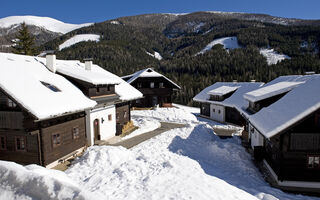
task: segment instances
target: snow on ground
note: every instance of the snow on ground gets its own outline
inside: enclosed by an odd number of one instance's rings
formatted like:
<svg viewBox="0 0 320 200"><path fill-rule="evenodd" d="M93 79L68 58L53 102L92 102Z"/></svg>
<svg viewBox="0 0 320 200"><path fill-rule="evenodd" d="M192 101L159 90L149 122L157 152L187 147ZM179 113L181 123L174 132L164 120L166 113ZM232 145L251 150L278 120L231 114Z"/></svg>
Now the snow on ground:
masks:
<svg viewBox="0 0 320 200"><path fill-rule="evenodd" d="M182 124L192 122L196 122L198 121L195 115L183 109L167 108L156 108L152 110L136 111L132 111L131 114L133 116L137 116L149 118L153 118L163 122L167 122L180 123Z"/></svg>
<svg viewBox="0 0 320 200"><path fill-rule="evenodd" d="M25 167L15 163L11 162L0 161L0 199L6 200L15 199L78 199L103 199L99 196L90 192L84 188L82 188L77 184L63 172L55 170L51 170L41 167L37 165L29 165Z"/></svg>
<svg viewBox="0 0 320 200"><path fill-rule="evenodd" d="M118 21L110 21L110 23L116 25L120 25L120 22Z"/></svg>
<svg viewBox="0 0 320 200"><path fill-rule="evenodd" d="M206 47L196 54L196 55L203 54L212 49L212 47L218 44L219 44L223 45L225 49L233 49L240 48L240 45L238 43L237 37L224 37L222 38L216 39L209 43Z"/></svg>
<svg viewBox="0 0 320 200"><path fill-rule="evenodd" d="M147 54L157 59L158 60L162 60L163 59L161 55L159 55L161 54L155 51L153 55L152 53L146 51Z"/></svg>
<svg viewBox="0 0 320 200"><path fill-rule="evenodd" d="M144 133L152 131L160 127L161 127L161 122L160 124L159 120L137 116L132 115L131 118L135 126L139 128L128 135L120 139L125 140Z"/></svg>
<svg viewBox="0 0 320 200"><path fill-rule="evenodd" d="M152 118L161 121L182 122L186 123L187 127L170 130L140 144L128 150L122 147L106 146L94 146L89 148L82 157L78 158L66 172L67 178L63 177L62 181L67 181L66 186L70 182L80 188L84 188L91 193L81 192L88 195L93 193L104 199L191 199L212 200L239 199L248 200L252 199L269 200L279 199L284 200L298 200L319 199L314 197L285 193L278 189L272 188L264 180L261 174L252 161L252 156L246 151L238 137L226 139L221 139L213 133L212 126L220 124L209 120L196 117L189 112L198 112L198 109L176 105L180 108L159 108L155 110L133 111L135 116L144 116L148 119ZM19 186L5 184L10 178L7 174L5 178L1 177L0 185L3 191L14 191L13 195L18 199L29 188L35 184Z"/></svg>
<svg viewBox="0 0 320 200"><path fill-rule="evenodd" d="M275 49L260 49L260 54L261 54L265 57L266 57L268 65L270 65L277 64L277 63L282 61L283 60L288 59L292 59L289 56L282 54L277 53L277 52L273 50Z"/></svg>
<svg viewBox="0 0 320 200"><path fill-rule="evenodd" d="M81 42L90 41L94 41L98 42L100 39L100 35L94 34L78 34L80 35L76 35L71 38L67 40L63 43L60 45L59 46L59 50L61 50L65 48L69 47L77 43Z"/></svg>
<svg viewBox="0 0 320 200"><path fill-rule="evenodd" d="M83 27L92 25L92 23L80 24L71 24L65 23L55 19L47 17L29 16L8 16L10 17L1 18L0 21L0 27L3 28L8 28L12 26L15 26L24 22L28 25L33 25L45 28L46 29L53 32L63 33L64 34L73 30Z"/></svg>

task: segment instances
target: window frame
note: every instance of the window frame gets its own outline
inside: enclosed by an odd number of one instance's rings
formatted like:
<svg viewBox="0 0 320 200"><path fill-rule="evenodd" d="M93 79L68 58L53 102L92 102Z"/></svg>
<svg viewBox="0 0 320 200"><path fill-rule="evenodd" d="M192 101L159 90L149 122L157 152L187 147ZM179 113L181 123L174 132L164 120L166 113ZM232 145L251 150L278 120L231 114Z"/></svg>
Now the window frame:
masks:
<svg viewBox="0 0 320 200"><path fill-rule="evenodd" d="M52 133L51 137L52 141L51 139L52 143L51 141L52 145L53 148L57 148L57 147L61 146L62 142L61 138L61 134L59 133ZM54 138L56 135L59 135L59 143L56 144Z"/></svg>
<svg viewBox="0 0 320 200"><path fill-rule="evenodd" d="M150 82L150 88L155 88L155 82Z"/></svg>
<svg viewBox="0 0 320 200"><path fill-rule="evenodd" d="M316 169L320 170L320 155L307 155L307 168L310 169ZM310 163L310 159L313 158L311 162L313 163ZM316 162L317 159L317 164ZM316 167L315 165L316 163Z"/></svg>
<svg viewBox="0 0 320 200"><path fill-rule="evenodd" d="M15 136L15 150L20 152L24 152L28 149L27 148L26 136ZM21 138L24 142L24 149L20 149L18 149L18 144L17 139L20 139L20 148L21 148Z"/></svg>
<svg viewBox="0 0 320 200"><path fill-rule="evenodd" d="M112 114L108 114L108 121L112 121Z"/></svg>
<svg viewBox="0 0 320 200"><path fill-rule="evenodd" d="M164 85L164 83L163 82L159 82L159 88L165 88Z"/></svg>
<svg viewBox="0 0 320 200"><path fill-rule="evenodd" d="M0 138L0 151L4 151L7 150L7 145L6 136L5 135L1 135ZM2 149L2 140L4 142L4 146Z"/></svg>
<svg viewBox="0 0 320 200"><path fill-rule="evenodd" d="M79 139L80 137L80 131L78 126L76 126L72 128L72 135L73 139ZM61 142L61 139L60 140Z"/></svg>
<svg viewBox="0 0 320 200"><path fill-rule="evenodd" d="M10 108L16 108L17 106L17 105L12 99L8 98L7 99L7 106Z"/></svg>

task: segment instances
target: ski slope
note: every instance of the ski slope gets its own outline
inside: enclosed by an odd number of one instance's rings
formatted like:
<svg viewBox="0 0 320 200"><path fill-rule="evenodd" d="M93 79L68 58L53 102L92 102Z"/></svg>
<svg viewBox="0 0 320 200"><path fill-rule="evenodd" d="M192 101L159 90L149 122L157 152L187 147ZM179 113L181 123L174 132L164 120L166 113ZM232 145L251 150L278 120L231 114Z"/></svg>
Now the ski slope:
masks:
<svg viewBox="0 0 320 200"><path fill-rule="evenodd" d="M96 42L100 41L100 35L94 34L78 34L80 35L76 35L71 38L67 40L63 43L60 45L59 46L59 50L63 50L61 49L67 48L75 44L82 42L90 41L94 41Z"/></svg>

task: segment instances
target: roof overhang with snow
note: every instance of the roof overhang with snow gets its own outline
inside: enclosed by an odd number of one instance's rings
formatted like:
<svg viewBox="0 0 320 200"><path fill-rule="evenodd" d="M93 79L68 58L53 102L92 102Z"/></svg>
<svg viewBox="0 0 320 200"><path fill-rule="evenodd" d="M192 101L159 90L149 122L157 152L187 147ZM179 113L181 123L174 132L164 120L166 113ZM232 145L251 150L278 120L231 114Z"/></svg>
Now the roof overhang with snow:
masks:
<svg viewBox="0 0 320 200"><path fill-rule="evenodd" d="M271 97L285 93L290 91L294 88L305 82L289 82L283 81L285 82L279 82L272 85L269 85L250 92L244 94L244 98L251 102L257 102Z"/></svg>
<svg viewBox="0 0 320 200"><path fill-rule="evenodd" d="M0 53L0 86L4 92L21 106L25 110L33 115L38 120L42 120L82 111L94 107L97 103L88 98L75 86L63 77L57 74L50 72L41 61L37 57L27 56L5 53Z"/></svg>
<svg viewBox="0 0 320 200"><path fill-rule="evenodd" d="M129 78L126 83L132 83L137 79L140 77L162 77L164 78L171 83L178 89L181 89L181 87L165 76L155 71L151 68L147 68L142 70L136 72L136 73L129 75L121 77L124 78L122 79Z"/></svg>
<svg viewBox="0 0 320 200"><path fill-rule="evenodd" d="M222 96L226 95L237 90L240 86L222 86L215 89L211 90L206 94L212 95L221 96Z"/></svg>

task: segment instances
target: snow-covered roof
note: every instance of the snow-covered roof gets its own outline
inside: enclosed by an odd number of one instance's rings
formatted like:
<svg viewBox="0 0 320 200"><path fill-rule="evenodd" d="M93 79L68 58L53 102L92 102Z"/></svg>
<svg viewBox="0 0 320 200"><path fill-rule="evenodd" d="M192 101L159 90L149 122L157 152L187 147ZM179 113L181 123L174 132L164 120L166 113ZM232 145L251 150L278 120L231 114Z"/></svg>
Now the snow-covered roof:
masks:
<svg viewBox="0 0 320 200"><path fill-rule="evenodd" d="M240 110L244 107L247 107L249 103L243 98L243 94L244 94L251 91L256 89L263 85L263 83L257 82L216 82L216 83L204 89L192 99L197 102L207 103L211 103L223 105L238 108L236 109ZM223 87L228 88L237 88L235 92L229 97L222 101L215 101L209 100L210 96L211 95L207 93L210 91Z"/></svg>
<svg viewBox="0 0 320 200"><path fill-rule="evenodd" d="M312 77L309 76L309 80L288 92L285 96L269 106L262 109L258 112L254 114L249 117L250 123L252 123L265 137L269 138L277 134L291 126L320 108L320 75L315 75Z"/></svg>
<svg viewBox="0 0 320 200"><path fill-rule="evenodd" d="M165 76L155 71L151 68L147 68L142 70L136 72L136 73L129 75L121 77L124 78L131 78L126 82L130 83L134 82L137 78L142 77L162 77L169 81L170 82L179 89L181 89L180 86L179 86L171 80Z"/></svg>
<svg viewBox="0 0 320 200"><path fill-rule="evenodd" d="M92 64L91 70L86 70L85 68L85 64L80 62L81 61L73 60L56 60L56 62L57 72L82 81L93 84L94 85L115 84L119 84L120 80L113 76L110 76L111 73L109 74L104 73L98 65ZM44 64L45 63L45 59L43 59Z"/></svg>
<svg viewBox="0 0 320 200"><path fill-rule="evenodd" d="M89 99L76 87L63 77L49 71L37 57L19 55L6 53L0 53L0 88L24 108L32 114L39 120L50 118L91 108L95 106L96 102ZM56 92L46 86L47 85L51 85L60 91Z"/></svg>
<svg viewBox="0 0 320 200"><path fill-rule="evenodd" d="M239 88L239 86L233 86L235 87L227 86L222 86L220 87L209 91L208 94L211 95L223 96L230 93L231 92L233 92Z"/></svg>
<svg viewBox="0 0 320 200"><path fill-rule="evenodd" d="M73 61L57 60L56 63L57 68L57 72L72 77L91 83L95 85L106 84L116 84L115 88L115 92L119 95L120 100L124 101L128 101L144 97L142 93L118 76L104 69L99 66L94 64L91 66L91 70L85 70L85 64L78 61Z"/></svg>
<svg viewBox="0 0 320 200"><path fill-rule="evenodd" d="M299 85L305 83L303 82L294 82L282 81L284 82L280 82L270 85L266 86L250 92L244 94L244 98L252 102L255 102L272 97L277 95L282 94L291 90Z"/></svg>

